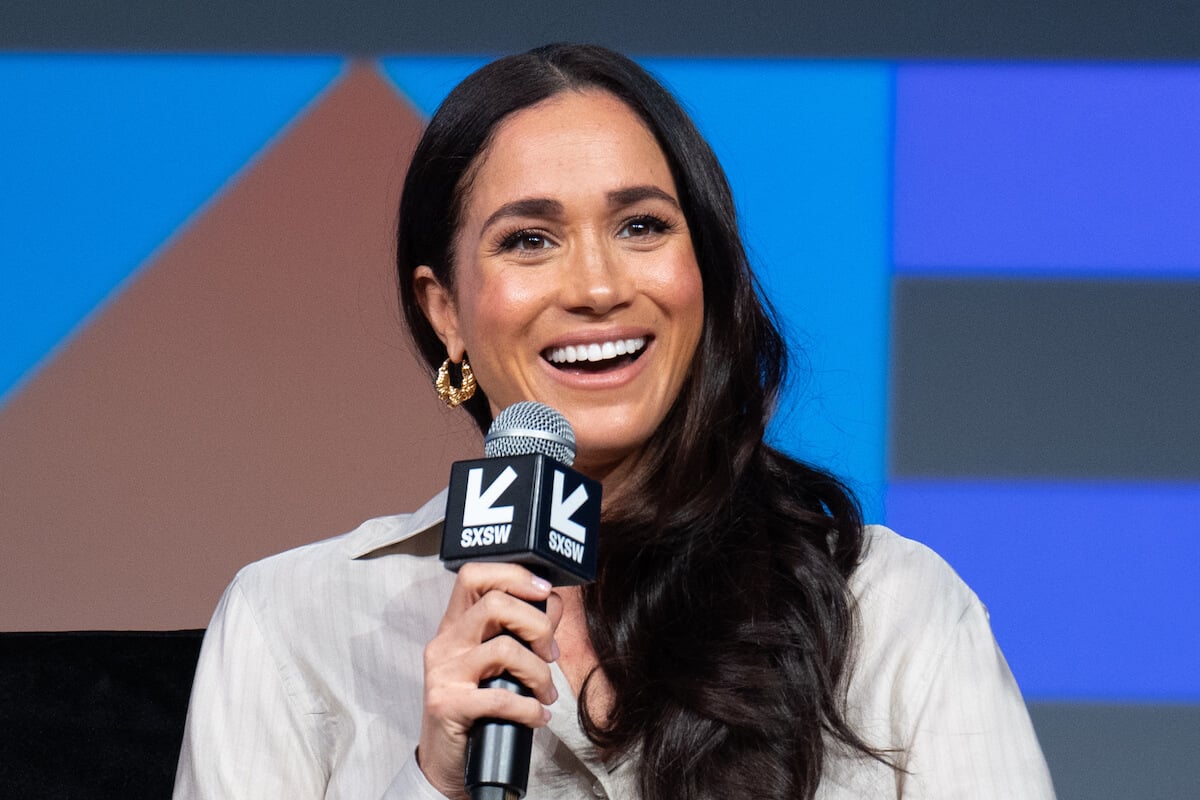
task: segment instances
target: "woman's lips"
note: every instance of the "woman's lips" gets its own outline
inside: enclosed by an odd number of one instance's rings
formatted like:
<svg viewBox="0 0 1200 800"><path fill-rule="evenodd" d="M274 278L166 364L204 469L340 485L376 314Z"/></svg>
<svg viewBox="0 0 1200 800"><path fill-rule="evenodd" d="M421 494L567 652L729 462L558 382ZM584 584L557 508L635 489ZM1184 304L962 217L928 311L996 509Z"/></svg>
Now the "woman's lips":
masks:
<svg viewBox="0 0 1200 800"><path fill-rule="evenodd" d="M544 354L544 358L556 367L564 368L571 364L585 364L593 368L603 368L608 364L624 363L628 359L635 360L645 348L647 343L646 336L597 341L588 343L549 348Z"/></svg>

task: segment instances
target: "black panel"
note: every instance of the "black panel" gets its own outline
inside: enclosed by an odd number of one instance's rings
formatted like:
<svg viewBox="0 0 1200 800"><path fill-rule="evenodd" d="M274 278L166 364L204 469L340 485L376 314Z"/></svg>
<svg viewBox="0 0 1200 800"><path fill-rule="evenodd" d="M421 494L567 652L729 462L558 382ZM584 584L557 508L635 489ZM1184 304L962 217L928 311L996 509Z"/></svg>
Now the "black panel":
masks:
<svg viewBox="0 0 1200 800"><path fill-rule="evenodd" d="M1200 473L1200 281L1128 281L960 280L898 278L894 285L891 473L898 477L944 477L948 476L1080 478L1197 479Z"/></svg>
<svg viewBox="0 0 1200 800"><path fill-rule="evenodd" d="M10 0L0 6L0 47L33 50L277 51L376 54L408 52L496 53L520 50L549 41L597 41L634 54L784 55L892 58L981 58L1189 59L1200 55L1200 4L1161 0L1011 0L1002 4L985 0L933 0L899 3L870 0L825 0L802 2L695 0L680 3L531 1L511 4L484 0L443 0L427 2L300 0L289 2L118 0L104 3L75 0Z"/></svg>
<svg viewBox="0 0 1200 800"><path fill-rule="evenodd" d="M158 632L0 633L0 798L74 798L134 800L159 800L170 796L180 749L188 701L203 631Z"/></svg>
<svg viewBox="0 0 1200 800"><path fill-rule="evenodd" d="M1196 797L1200 791L1200 706L1101 705L1033 703L1030 710L1041 744L1050 766L1059 800L1179 800Z"/></svg>

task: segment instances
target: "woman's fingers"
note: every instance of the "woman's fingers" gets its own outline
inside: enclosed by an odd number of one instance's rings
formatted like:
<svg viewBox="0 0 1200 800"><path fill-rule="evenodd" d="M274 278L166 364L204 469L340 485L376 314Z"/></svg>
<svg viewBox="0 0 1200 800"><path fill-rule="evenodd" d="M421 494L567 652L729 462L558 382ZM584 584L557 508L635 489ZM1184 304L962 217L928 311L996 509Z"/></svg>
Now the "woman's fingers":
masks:
<svg viewBox="0 0 1200 800"><path fill-rule="evenodd" d="M558 592L551 592L546 603L546 614L550 620L552 628L556 631L562 618L564 611L564 601Z"/></svg>
<svg viewBox="0 0 1200 800"><path fill-rule="evenodd" d="M558 698L548 663L559 657L553 634L561 614L561 599L552 595L549 583L533 575L523 567L510 564L472 563L461 567L445 614L433 639L426 645L424 716L418 750L419 764L433 785L449 797L461 796L464 753L468 731L479 718L505 719L532 727L544 726L550 717L543 704L551 704ZM532 691L533 698L501 689L481 689L478 683L506 672ZM545 613L531 603L545 603Z"/></svg>
<svg viewBox="0 0 1200 800"><path fill-rule="evenodd" d="M506 632L524 642L545 661L554 661L559 656L553 633L558 620L530 604L534 602L557 603L557 598L552 598L549 584L518 565L502 564L468 564L462 568L447 610L435 639L452 651L458 648L468 648Z"/></svg>
<svg viewBox="0 0 1200 800"><path fill-rule="evenodd" d="M465 798L464 775L465 753L468 733L476 720L483 718L506 719L534 728L544 726L549 721L549 713L537 699L526 697L506 690L456 686L452 685L426 686L425 711L417 753L418 764L432 785L446 797Z"/></svg>
<svg viewBox="0 0 1200 800"><path fill-rule="evenodd" d="M515 564L473 562L463 565L459 571L447 610L447 617L460 613L473 604L481 597L490 591L499 591L530 602L544 601L552 591L549 582L534 575L525 567Z"/></svg>
<svg viewBox="0 0 1200 800"><path fill-rule="evenodd" d="M473 687L471 692L456 691L451 687L442 687L429 691L426 698L426 718L436 723L434 727L447 726L451 734L462 739L452 753L453 760L461 760L464 754L465 736L476 720L483 719L502 719L522 724L532 728L541 727L548 722L550 714L538 699L523 696L505 689L482 689Z"/></svg>
<svg viewBox="0 0 1200 800"><path fill-rule="evenodd" d="M457 684L460 691L477 685L482 681L507 673L530 690L538 701L548 705L557 701L557 693L548 664L512 637L504 635L493 638L467 651L457 658L438 661L436 654L427 663L427 682L439 685Z"/></svg>

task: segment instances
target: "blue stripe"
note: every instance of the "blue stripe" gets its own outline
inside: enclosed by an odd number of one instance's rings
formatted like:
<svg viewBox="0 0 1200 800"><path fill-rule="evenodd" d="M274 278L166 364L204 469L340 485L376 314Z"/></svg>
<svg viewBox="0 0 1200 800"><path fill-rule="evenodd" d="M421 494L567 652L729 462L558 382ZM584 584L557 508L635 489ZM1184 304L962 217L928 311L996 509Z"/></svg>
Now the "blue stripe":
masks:
<svg viewBox="0 0 1200 800"><path fill-rule="evenodd" d="M1200 484L1017 483L953 481L893 481L887 495L887 522L903 534L926 543L945 557L990 608L994 630L1027 697L1041 700L1200 701L1200 553Z"/></svg>
<svg viewBox="0 0 1200 800"><path fill-rule="evenodd" d="M464 57L436 56L432 57L396 57L381 59L380 63L385 73L415 108L427 118L432 116L447 94L468 75L493 59L478 56Z"/></svg>
<svg viewBox="0 0 1200 800"><path fill-rule="evenodd" d="M340 72L342 61L337 58L93 57L0 56L0 214L0 326L0 397L10 396L17 384L233 174Z"/></svg>
<svg viewBox="0 0 1200 800"><path fill-rule="evenodd" d="M780 311L796 353L796 379L783 400L772 435L777 444L800 457L823 465L848 478L861 494L869 518L879 518L885 465L887 327L890 293L890 155L893 71L886 65L772 60L707 60L653 59L642 62L676 91L719 156L732 184L751 257L768 295Z"/></svg>

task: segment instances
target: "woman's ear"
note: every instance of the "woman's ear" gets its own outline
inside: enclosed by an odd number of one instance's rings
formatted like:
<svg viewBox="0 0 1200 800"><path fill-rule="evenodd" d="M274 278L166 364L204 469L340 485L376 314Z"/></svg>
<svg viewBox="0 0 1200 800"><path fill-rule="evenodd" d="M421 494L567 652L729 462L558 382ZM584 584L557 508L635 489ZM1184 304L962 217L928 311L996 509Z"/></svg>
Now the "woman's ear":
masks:
<svg viewBox="0 0 1200 800"><path fill-rule="evenodd" d="M447 350L448 357L455 363L461 362L465 352L465 344L459 335L458 312L453 295L449 289L440 282L430 267L422 265L415 269L412 277L415 294L421 309Z"/></svg>

